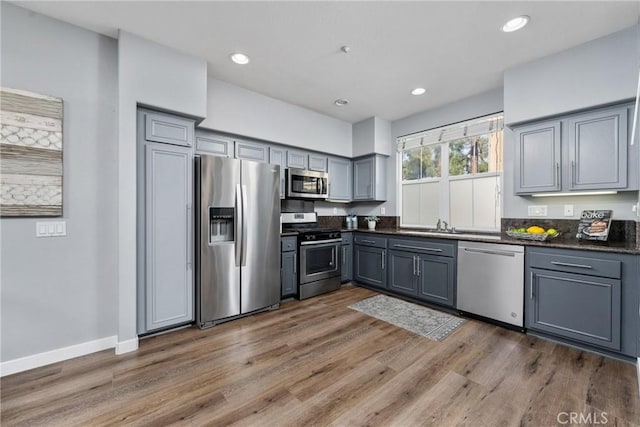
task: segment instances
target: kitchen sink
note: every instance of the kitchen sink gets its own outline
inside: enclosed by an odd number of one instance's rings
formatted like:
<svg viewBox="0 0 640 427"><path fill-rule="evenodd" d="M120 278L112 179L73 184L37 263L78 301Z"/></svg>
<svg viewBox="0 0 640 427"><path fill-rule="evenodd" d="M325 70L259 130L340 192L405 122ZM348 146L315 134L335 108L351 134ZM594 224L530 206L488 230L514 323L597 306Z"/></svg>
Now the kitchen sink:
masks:
<svg viewBox="0 0 640 427"><path fill-rule="evenodd" d="M423 231L419 231L407 230L408 233L421 235L433 237L447 237L459 239L471 238L473 239L500 240L502 236L494 234L479 234L467 233L455 232Z"/></svg>

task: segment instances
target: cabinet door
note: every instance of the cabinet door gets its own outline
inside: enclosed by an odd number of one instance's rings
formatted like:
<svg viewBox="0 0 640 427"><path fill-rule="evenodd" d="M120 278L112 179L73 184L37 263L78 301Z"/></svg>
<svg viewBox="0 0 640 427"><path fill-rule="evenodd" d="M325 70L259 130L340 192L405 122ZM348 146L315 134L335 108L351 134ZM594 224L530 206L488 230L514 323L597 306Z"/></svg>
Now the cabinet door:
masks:
<svg viewBox="0 0 640 427"><path fill-rule="evenodd" d="M269 150L269 163L281 166L280 167L280 199L285 199L285 179L286 157L286 150L280 148L270 147Z"/></svg>
<svg viewBox="0 0 640 427"><path fill-rule="evenodd" d="M359 282L382 288L386 288L386 249L356 245L354 251L354 273L356 281Z"/></svg>
<svg viewBox="0 0 640 427"><path fill-rule="evenodd" d="M396 292L413 296L417 296L417 283L416 276L418 256L413 253L400 251L390 250L388 266L389 270L388 277L388 289Z"/></svg>
<svg viewBox="0 0 640 427"><path fill-rule="evenodd" d="M327 156L309 155L308 160L308 166L309 170L317 171L322 172L327 172Z"/></svg>
<svg viewBox="0 0 640 427"><path fill-rule="evenodd" d="M527 194L560 191L561 187L561 121L552 121L518 128L514 129L515 139L515 190L516 194Z"/></svg>
<svg viewBox="0 0 640 427"><path fill-rule="evenodd" d="M374 166L375 162L373 157L361 159L353 162L353 200L369 200L373 199L375 179L374 178L375 170Z"/></svg>
<svg viewBox="0 0 640 427"><path fill-rule="evenodd" d="M185 146L193 146L195 123L193 120L173 116L157 113L145 112L145 140L152 142L157 142Z"/></svg>
<svg viewBox="0 0 640 427"><path fill-rule="evenodd" d="M308 158L306 154L302 152L293 151L288 149L286 156L287 156L287 168L307 169L307 162Z"/></svg>
<svg viewBox="0 0 640 427"><path fill-rule="evenodd" d="M418 297L423 300L437 303L449 306L455 306L454 291L454 262L452 258L435 256L419 255L419 259L417 265L418 269L417 273L418 277Z"/></svg>
<svg viewBox="0 0 640 427"><path fill-rule="evenodd" d="M353 280L353 245L342 245L342 255L341 274L341 278L342 282L348 282Z"/></svg>
<svg viewBox="0 0 640 427"><path fill-rule="evenodd" d="M627 187L627 108L618 108L595 112L574 117L568 120L569 150L568 156L570 164L570 190L622 189Z"/></svg>
<svg viewBox="0 0 640 427"><path fill-rule="evenodd" d="M266 145L238 140L235 140L235 158L240 159L256 161L263 162L267 162L267 147Z"/></svg>
<svg viewBox="0 0 640 427"><path fill-rule="evenodd" d="M194 299L193 292L192 247L193 226L192 215L193 181L192 158L189 149L161 144L147 144L145 152L146 254L145 318L147 331L193 321Z"/></svg>
<svg viewBox="0 0 640 427"><path fill-rule="evenodd" d="M234 146L233 140L212 135L198 133L196 136L196 153L202 154L222 156L225 157L229 157L233 156Z"/></svg>
<svg viewBox="0 0 640 427"><path fill-rule="evenodd" d="M281 294L282 298L293 296L297 294L297 251L292 251L290 252L283 252L281 255Z"/></svg>
<svg viewBox="0 0 640 427"><path fill-rule="evenodd" d="M621 343L621 280L582 275L531 268L527 283L526 324L527 328L619 351Z"/></svg>
<svg viewBox="0 0 640 427"><path fill-rule="evenodd" d="M352 186L353 182L352 171L352 162L347 159L330 158L328 161L328 199L333 200L348 201L352 201Z"/></svg>

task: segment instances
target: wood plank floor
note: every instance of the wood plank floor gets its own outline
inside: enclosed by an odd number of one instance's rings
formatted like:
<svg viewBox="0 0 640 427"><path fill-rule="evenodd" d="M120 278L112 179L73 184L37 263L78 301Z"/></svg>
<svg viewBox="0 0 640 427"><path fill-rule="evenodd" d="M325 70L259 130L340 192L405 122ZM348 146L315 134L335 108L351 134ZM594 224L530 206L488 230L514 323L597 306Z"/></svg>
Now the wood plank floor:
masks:
<svg viewBox="0 0 640 427"><path fill-rule="evenodd" d="M582 414L596 424L631 426L640 424L640 405L634 365L555 344L471 319L442 342L434 342L346 307L351 303L376 294L369 290L348 285L336 292L308 300L285 302L278 311L264 313L204 330L190 328L142 340L138 351L117 357L109 350L6 377L1 380L1 425L160 425L177 424L194 425L291 426L326 425L409 426L418 425L449 426L551 426L570 419L561 412Z"/></svg>

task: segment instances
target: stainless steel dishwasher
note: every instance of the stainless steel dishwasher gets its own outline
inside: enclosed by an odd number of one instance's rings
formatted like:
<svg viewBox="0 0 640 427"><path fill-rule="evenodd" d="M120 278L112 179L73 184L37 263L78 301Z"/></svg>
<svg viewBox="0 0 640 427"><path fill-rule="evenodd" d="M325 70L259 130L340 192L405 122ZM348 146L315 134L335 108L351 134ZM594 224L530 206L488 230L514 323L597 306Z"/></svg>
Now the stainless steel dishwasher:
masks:
<svg viewBox="0 0 640 427"><path fill-rule="evenodd" d="M458 245L457 274L457 306L459 310L520 327L523 327L524 261L524 246L476 242L460 241Z"/></svg>

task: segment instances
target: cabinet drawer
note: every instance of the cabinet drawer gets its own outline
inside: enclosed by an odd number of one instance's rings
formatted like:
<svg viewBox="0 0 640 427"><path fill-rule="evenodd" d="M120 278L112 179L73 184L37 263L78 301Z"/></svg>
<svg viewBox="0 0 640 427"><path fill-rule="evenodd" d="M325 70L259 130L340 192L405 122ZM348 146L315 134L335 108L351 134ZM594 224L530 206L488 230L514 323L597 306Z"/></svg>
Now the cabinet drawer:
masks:
<svg viewBox="0 0 640 427"><path fill-rule="evenodd" d="M342 241L341 244L344 245L349 245L353 243L353 233L349 232L345 232L347 233L341 233L341 237Z"/></svg>
<svg viewBox="0 0 640 427"><path fill-rule="evenodd" d="M536 268L595 276L620 279L622 270L621 261L579 256L570 256L530 251L527 255L529 259L529 266Z"/></svg>
<svg viewBox="0 0 640 427"><path fill-rule="evenodd" d="M387 238L385 237L376 236L369 234L356 233L353 238L354 244L359 245L375 247L386 248L387 246Z"/></svg>
<svg viewBox="0 0 640 427"><path fill-rule="evenodd" d="M297 248L297 237L293 236L294 237L285 237L281 238L281 250L282 252L295 251Z"/></svg>
<svg viewBox="0 0 640 427"><path fill-rule="evenodd" d="M438 242L427 240L389 239L389 248L392 249L436 255L440 256L453 257L455 252L455 244Z"/></svg>
<svg viewBox="0 0 640 427"><path fill-rule="evenodd" d="M193 120L185 119L178 117L155 113L146 113L145 124L145 139L148 141L165 143L186 146L193 146L195 123Z"/></svg>

